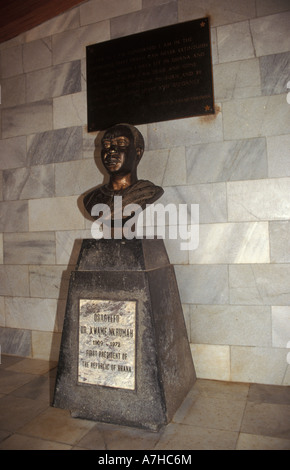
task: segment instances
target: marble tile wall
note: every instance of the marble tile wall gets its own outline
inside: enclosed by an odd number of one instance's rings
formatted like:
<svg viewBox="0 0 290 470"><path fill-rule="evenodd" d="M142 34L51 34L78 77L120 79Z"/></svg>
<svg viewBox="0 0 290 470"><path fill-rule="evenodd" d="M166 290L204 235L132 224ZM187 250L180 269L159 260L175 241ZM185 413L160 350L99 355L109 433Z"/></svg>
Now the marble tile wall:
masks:
<svg viewBox="0 0 290 470"><path fill-rule="evenodd" d="M231 0L89 0L61 15L0 45L0 75L1 93L0 116L0 342L3 353L57 360L70 273L76 263L82 238L91 238L90 221L84 216L80 194L104 181L95 140L98 133L88 134L86 124L86 45L210 15L213 73L216 114L209 119L194 117L139 126L146 142L146 151L139 167L138 177L151 180L164 187L163 204L199 204L199 246L193 251L180 250L180 236L175 240L164 240L177 277L192 352L198 377L220 380L245 381L289 385L290 373L287 357L290 331L290 106L287 100L287 84L290 80L290 9L288 0Z"/></svg>

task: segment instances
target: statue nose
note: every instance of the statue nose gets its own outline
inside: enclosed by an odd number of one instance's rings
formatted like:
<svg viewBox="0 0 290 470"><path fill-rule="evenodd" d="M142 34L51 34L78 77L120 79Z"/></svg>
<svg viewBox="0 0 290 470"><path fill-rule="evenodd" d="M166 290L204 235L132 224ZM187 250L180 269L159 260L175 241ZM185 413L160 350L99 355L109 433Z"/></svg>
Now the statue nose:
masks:
<svg viewBox="0 0 290 470"><path fill-rule="evenodd" d="M117 149L117 145L111 142L110 145L109 150L108 148L109 152L115 152Z"/></svg>

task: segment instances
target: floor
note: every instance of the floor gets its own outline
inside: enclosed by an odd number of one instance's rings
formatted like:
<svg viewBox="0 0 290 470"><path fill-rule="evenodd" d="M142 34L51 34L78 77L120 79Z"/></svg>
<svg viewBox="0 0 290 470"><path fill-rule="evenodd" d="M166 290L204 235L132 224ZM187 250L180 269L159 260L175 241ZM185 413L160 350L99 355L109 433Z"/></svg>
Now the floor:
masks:
<svg viewBox="0 0 290 470"><path fill-rule="evenodd" d="M224 382L198 379L174 417L171 423L157 433L115 425L103 424L71 417L69 411L51 407L57 366L44 361L2 355L0 369L0 450L159 450L290 450L290 387Z"/></svg>

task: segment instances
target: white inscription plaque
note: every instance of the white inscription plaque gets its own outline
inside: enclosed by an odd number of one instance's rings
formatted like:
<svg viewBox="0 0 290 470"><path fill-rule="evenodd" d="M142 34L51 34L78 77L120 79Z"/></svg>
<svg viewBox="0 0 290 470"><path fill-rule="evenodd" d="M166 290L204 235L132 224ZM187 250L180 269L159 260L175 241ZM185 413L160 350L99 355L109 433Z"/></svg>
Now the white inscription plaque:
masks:
<svg viewBox="0 0 290 470"><path fill-rule="evenodd" d="M79 355L78 382L90 384L134 390L135 388L135 369L136 315L136 301L119 301L84 299L79 299Z"/></svg>

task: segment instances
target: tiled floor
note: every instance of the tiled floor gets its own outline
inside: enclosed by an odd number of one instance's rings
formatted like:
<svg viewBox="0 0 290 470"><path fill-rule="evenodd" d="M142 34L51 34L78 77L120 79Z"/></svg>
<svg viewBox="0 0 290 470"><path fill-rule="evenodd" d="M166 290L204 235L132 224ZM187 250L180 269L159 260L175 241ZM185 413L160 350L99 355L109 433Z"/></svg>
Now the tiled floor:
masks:
<svg viewBox="0 0 290 470"><path fill-rule="evenodd" d="M106 450L244 450L256 449L263 450L290 450L290 387L221 382L199 379L175 415L171 423L158 433L154 433L142 430L72 418L69 411L50 407L53 393L56 370L56 365L40 360L26 359L2 355L0 369L0 450L84 450L89 449Z"/></svg>

